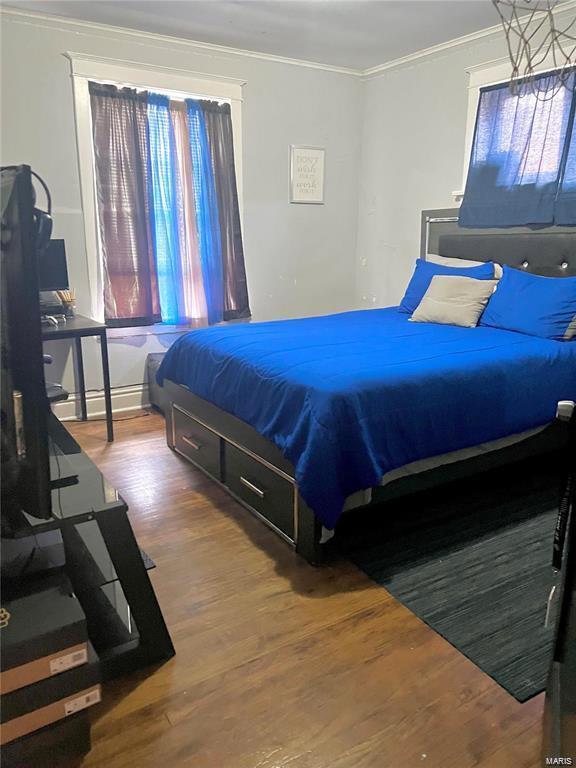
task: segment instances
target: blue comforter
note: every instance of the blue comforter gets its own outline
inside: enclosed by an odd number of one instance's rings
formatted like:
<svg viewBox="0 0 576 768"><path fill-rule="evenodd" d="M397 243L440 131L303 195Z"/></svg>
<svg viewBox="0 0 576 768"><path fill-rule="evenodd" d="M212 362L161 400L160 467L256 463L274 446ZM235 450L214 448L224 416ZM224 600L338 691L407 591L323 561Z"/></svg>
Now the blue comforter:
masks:
<svg viewBox="0 0 576 768"><path fill-rule="evenodd" d="M276 445L293 465L302 496L328 529L334 527L348 494L377 485L385 473L410 462L492 440L552 422L559 399L576 399L576 342L554 341L487 327L469 328L411 322L395 307L294 320L220 326L190 332L179 339L168 351L158 372L159 383L168 378L243 420Z"/></svg>

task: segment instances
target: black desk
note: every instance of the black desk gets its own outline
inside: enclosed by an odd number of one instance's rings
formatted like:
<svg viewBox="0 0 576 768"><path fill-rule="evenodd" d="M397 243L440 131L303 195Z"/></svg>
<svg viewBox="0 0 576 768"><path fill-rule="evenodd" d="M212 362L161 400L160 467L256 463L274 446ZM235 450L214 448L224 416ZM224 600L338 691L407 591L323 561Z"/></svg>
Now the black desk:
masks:
<svg viewBox="0 0 576 768"><path fill-rule="evenodd" d="M82 338L89 336L100 336L107 430L107 438L109 442L113 441L113 428L112 409L106 325L81 315L77 315L67 319L67 323L57 326L42 326L42 337L44 341L50 341L58 339L74 339L79 391L80 397L81 419L87 421L87 413L85 383L82 349Z"/></svg>

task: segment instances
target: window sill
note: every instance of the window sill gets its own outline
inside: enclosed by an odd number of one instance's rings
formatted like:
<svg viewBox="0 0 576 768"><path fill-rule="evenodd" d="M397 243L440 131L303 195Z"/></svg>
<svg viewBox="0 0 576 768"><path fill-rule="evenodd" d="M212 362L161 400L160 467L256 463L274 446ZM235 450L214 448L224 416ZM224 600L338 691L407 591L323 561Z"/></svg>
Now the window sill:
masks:
<svg viewBox="0 0 576 768"><path fill-rule="evenodd" d="M152 325L119 327L108 327L107 332L108 339L116 339L155 336L183 334L193 330L209 327L207 322L203 320L199 320L195 322L177 324L161 323L157 323ZM230 325L240 323L250 323L253 319L253 317L221 321L215 325Z"/></svg>
<svg viewBox="0 0 576 768"><path fill-rule="evenodd" d="M170 324L159 323L152 325L140 326L118 327L107 328L107 338L112 339L131 338L145 336L155 336L181 334L201 327L205 327L206 323L188 324Z"/></svg>

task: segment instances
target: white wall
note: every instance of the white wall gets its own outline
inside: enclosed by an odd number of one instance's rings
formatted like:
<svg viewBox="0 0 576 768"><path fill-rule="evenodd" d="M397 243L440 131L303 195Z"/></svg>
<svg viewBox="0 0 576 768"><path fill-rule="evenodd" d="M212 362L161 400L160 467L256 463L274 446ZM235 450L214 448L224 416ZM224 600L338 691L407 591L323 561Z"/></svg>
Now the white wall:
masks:
<svg viewBox="0 0 576 768"><path fill-rule="evenodd" d="M348 309L354 305L355 256L361 86L357 78L344 74L199 49L180 43L51 20L2 13L2 163L28 163L46 179L54 199L55 236L66 239L71 284L76 290L79 310L89 311L88 278L85 252L69 62L61 54L70 51L245 79L243 111L244 240L250 297L254 320L318 314ZM288 201L289 148L290 143L318 145L326 148L326 204L322 206L290 205ZM137 384L144 380L144 361L148 351L161 351L174 337L149 335L128 340L113 340L109 345L113 387ZM57 379L65 366L64 385L74 391L70 351L65 342L50 345L57 358L51 377ZM92 339L85 341L85 363L88 388L101 387L98 344Z"/></svg>
<svg viewBox="0 0 576 768"><path fill-rule="evenodd" d="M455 207L452 191L461 190L468 94L467 67L500 58L506 53L502 36L482 40L471 46L453 48L388 71L363 83L364 102L356 265L358 306L384 306L398 303L413 269L414 261L419 256L421 211L430 208Z"/></svg>
<svg viewBox="0 0 576 768"><path fill-rule="evenodd" d="M498 31L468 43L454 46L385 71L363 83L363 106L356 262L356 300L359 307L396 305L402 297L420 249L420 214L424 209L456 207L451 192L462 189L469 77L466 69L506 58L507 50L503 33ZM567 11L557 13L560 27L565 27L576 12L572 5Z"/></svg>

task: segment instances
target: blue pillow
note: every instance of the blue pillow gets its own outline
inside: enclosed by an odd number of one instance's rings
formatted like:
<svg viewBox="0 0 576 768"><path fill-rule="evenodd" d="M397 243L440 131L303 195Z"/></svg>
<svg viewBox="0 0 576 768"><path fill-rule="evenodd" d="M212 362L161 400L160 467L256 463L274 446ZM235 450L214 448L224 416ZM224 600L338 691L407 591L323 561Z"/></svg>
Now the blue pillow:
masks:
<svg viewBox="0 0 576 768"><path fill-rule="evenodd" d="M480 325L489 326L545 338L561 340L568 340L576 335L576 277L559 278L538 276L505 266L502 277L480 320Z"/></svg>
<svg viewBox="0 0 576 768"><path fill-rule="evenodd" d="M433 277L437 275L449 275L466 277L478 279L494 279L494 264L490 262L478 266L465 268L449 267L426 261L419 258L416 262L416 267L399 307L400 311L412 314L420 303L430 284Z"/></svg>

